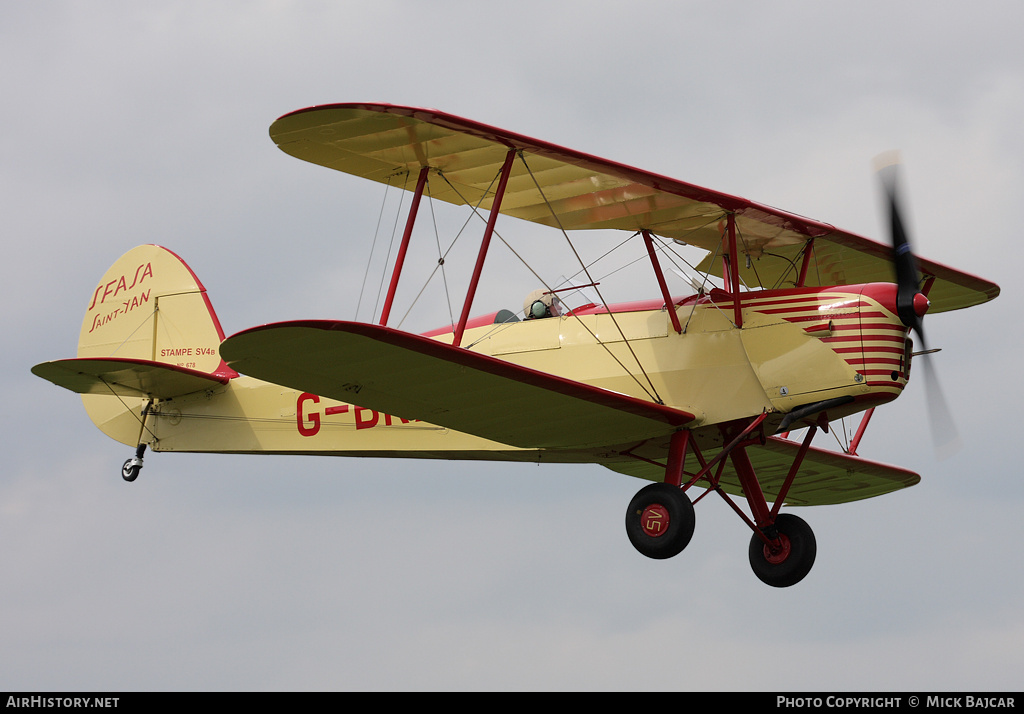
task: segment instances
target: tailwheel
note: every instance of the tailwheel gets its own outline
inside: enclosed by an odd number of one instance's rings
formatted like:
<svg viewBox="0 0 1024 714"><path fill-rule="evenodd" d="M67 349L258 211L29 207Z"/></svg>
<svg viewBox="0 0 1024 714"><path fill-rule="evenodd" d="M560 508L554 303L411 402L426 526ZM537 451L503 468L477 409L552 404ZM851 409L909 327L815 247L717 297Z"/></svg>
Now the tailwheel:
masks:
<svg viewBox="0 0 1024 714"><path fill-rule="evenodd" d="M778 537L772 545L766 544L759 534L755 533L752 537L749 548L749 560L755 575L763 582L774 587L788 587L794 585L805 577L813 565L816 554L816 541L810 526L802 519L792 514L779 514L776 519L773 527ZM770 528L766 535L772 535Z"/></svg>
<svg viewBox="0 0 1024 714"><path fill-rule="evenodd" d="M126 460L123 464L121 474L123 479L128 482L133 482L138 476L143 466L143 457L146 446L145 444L139 444L135 456Z"/></svg>
<svg viewBox="0 0 1024 714"><path fill-rule="evenodd" d="M684 549L692 537L695 526L695 516L693 506L688 497L679 487L664 483L653 483L640 490L629 504L625 520L627 535L631 543L641 554L654 559L665 559L676 555Z"/></svg>
<svg viewBox="0 0 1024 714"><path fill-rule="evenodd" d="M130 458L125 461L122 467L122 478L128 482L133 482L138 476L142 466L135 458Z"/></svg>

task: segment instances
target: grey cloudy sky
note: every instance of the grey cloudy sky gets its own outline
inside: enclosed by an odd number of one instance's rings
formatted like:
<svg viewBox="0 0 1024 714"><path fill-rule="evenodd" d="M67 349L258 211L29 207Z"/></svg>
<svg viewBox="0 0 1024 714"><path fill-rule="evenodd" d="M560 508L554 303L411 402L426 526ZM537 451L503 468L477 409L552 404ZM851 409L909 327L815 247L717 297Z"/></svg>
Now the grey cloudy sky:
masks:
<svg viewBox="0 0 1024 714"><path fill-rule="evenodd" d="M0 87L4 101L0 155L0 218L7 259L2 284L3 467L0 493L0 689L492 689L1015 690L1024 669L1024 585L1018 549L1024 493L1016 460L1018 410L1017 210L1023 190L1024 10L1017 2L928 3L528 2L517 3L283 2L5 3L0 7ZM643 484L597 467L207 455L153 455L135 484L122 483L118 469L130 450L94 430L77 397L30 375L33 363L74 355L81 318L96 281L118 256L139 243L159 243L179 253L204 281L227 333L274 320L353 316L381 200L381 187L297 161L274 148L266 129L280 114L317 103L379 101L432 107L814 217L868 236L881 235L871 157L895 147L903 153L918 252L1001 284L1002 297L982 307L927 319L935 360L966 447L942 462L931 452L922 380L876 416L860 454L919 471L922 484L882 499L799 511L818 535L818 560L805 582L781 592L762 585L748 569L746 529L720 501L699 504L695 537L685 553L667 562L649 561L630 547L621 522L628 501ZM507 281L498 266L477 302L478 312L517 306L532 284ZM435 305L409 329L434 328L447 312ZM498 230L530 232L507 221Z"/></svg>

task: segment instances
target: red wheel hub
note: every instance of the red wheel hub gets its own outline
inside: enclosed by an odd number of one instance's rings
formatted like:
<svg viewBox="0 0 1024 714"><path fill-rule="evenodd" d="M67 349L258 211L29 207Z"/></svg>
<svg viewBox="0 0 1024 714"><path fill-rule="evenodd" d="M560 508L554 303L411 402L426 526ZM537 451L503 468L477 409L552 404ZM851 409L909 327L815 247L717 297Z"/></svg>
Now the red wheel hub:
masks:
<svg viewBox="0 0 1024 714"><path fill-rule="evenodd" d="M645 508L641 515L641 526L644 533L650 537L659 537L663 535L667 532L670 521L669 512L665 507L659 504L651 504Z"/></svg>
<svg viewBox="0 0 1024 714"><path fill-rule="evenodd" d="M775 565L780 564L788 558L791 552L791 543L788 537L784 534L779 534L779 544L773 547L767 544L764 547L764 555L767 562Z"/></svg>

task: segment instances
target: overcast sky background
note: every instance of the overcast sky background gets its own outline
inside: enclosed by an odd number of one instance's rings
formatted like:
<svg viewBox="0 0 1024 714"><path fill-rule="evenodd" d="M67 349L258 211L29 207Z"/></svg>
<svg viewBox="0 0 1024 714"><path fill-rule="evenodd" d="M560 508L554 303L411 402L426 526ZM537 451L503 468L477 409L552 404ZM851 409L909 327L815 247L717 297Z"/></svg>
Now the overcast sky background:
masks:
<svg viewBox="0 0 1024 714"><path fill-rule="evenodd" d="M945 4L886 2L606 2L172 2L8 2L0 5L1 223L6 256L2 293L3 468L0 477L0 683L1 690L331 689L1019 690L1024 669L1024 618L1019 431L1019 215L1024 186L1024 6L1013 1ZM698 504L696 535L686 551L670 561L654 562L633 551L622 528L626 505L642 483L595 466L545 466L287 457L151 454L138 481L124 484L118 470L132 451L94 430L77 397L30 375L32 364L73 355L86 302L108 265L137 243L160 243L181 255L204 282L227 334L276 319L352 318L381 202L381 186L295 160L275 148L266 130L279 115L311 104L376 100L431 107L807 215L871 237L882 236L871 158L888 149L902 150L918 253L998 282L1002 297L979 308L926 318L937 367L966 446L953 458L937 460L929 438L923 379L877 415L859 451L865 457L918 470L922 484L889 496L843 506L797 510L818 536L818 561L803 583L778 591L757 581L747 562L748 529L717 499ZM518 307L533 284L506 280L500 259L489 262L476 312ZM628 298L657 294L650 277ZM504 218L502 234L530 231ZM416 330L444 323L430 312ZM478 228L462 250L476 253Z"/></svg>

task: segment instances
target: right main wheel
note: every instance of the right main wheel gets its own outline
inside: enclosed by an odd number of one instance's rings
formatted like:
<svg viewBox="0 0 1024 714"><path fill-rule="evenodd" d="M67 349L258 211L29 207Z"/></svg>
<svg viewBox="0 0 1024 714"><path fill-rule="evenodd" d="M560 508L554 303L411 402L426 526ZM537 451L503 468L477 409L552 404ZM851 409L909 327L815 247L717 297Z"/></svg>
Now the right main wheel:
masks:
<svg viewBox="0 0 1024 714"><path fill-rule="evenodd" d="M778 533L780 544L775 549L766 544L757 533L752 536L748 553L751 566L756 576L763 582L774 587L789 587L803 579L809 572L814 562L816 554L816 540L810 527L802 518L789 514L781 514L776 519L774 526Z"/></svg>
<svg viewBox="0 0 1024 714"><path fill-rule="evenodd" d="M652 483L639 491L630 503L625 520L626 531L630 541L641 554L654 559L664 559L672 557L682 551L690 541L695 527L695 516L693 506L685 492L678 487L663 483Z"/></svg>

